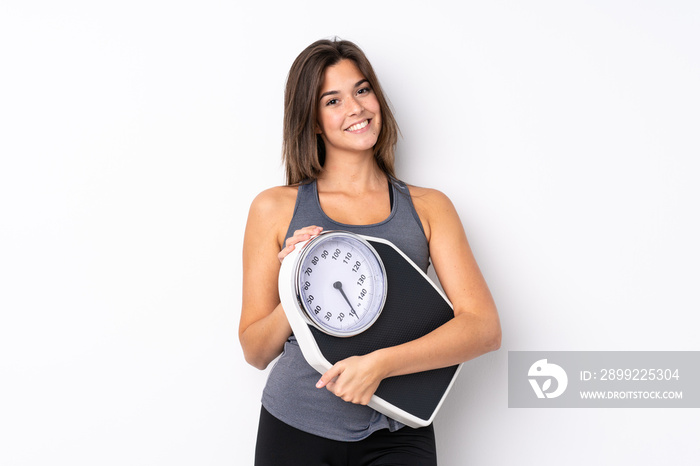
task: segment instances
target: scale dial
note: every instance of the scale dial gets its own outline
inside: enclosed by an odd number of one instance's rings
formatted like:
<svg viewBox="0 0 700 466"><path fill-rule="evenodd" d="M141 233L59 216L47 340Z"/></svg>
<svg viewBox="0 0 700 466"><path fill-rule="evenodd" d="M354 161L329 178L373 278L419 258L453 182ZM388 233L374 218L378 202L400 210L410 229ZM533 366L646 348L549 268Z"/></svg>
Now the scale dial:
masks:
<svg viewBox="0 0 700 466"><path fill-rule="evenodd" d="M302 311L309 322L323 332L337 337L347 337L359 334L371 326L380 315L386 298L387 285L385 268L378 254L368 242L356 234L338 231L325 232L307 242L300 255L295 275L296 294Z"/></svg>

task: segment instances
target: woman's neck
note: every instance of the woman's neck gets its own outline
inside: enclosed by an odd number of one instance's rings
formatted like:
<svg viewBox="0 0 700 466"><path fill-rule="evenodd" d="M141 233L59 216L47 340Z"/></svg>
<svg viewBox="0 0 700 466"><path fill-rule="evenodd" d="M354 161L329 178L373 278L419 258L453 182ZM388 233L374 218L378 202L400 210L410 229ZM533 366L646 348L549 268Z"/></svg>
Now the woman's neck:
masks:
<svg viewBox="0 0 700 466"><path fill-rule="evenodd" d="M327 157L322 170L317 180L320 189L335 191L350 191L358 194L366 191L386 190L387 176L379 167L371 153L369 157L363 156Z"/></svg>

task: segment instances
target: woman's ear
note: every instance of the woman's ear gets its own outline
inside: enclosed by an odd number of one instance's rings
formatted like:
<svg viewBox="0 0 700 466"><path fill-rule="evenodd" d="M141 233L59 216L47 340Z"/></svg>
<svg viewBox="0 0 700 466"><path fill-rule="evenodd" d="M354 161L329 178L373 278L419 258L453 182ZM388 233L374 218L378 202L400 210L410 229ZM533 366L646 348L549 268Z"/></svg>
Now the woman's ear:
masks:
<svg viewBox="0 0 700 466"><path fill-rule="evenodd" d="M322 133L321 127L320 126L317 121L315 126L315 130L316 134L321 135Z"/></svg>

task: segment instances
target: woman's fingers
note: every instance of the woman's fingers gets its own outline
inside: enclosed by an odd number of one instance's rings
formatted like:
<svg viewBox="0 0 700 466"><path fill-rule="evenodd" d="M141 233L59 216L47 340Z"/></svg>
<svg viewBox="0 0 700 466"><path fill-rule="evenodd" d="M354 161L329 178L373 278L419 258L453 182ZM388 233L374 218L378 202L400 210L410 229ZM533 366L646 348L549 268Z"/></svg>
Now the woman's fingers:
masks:
<svg viewBox="0 0 700 466"><path fill-rule="evenodd" d="M323 374L316 384L316 388L324 388L345 401L357 404L367 405L382 379L381 372L376 363L376 359L371 353L364 356L353 356L338 362Z"/></svg>
<svg viewBox="0 0 700 466"><path fill-rule="evenodd" d="M299 243L305 241L309 239L313 236L320 234L323 229L322 227L314 226L307 226L294 232L293 236L287 238L285 242L285 246L278 255L278 259L282 262L285 257L294 250L294 247Z"/></svg>

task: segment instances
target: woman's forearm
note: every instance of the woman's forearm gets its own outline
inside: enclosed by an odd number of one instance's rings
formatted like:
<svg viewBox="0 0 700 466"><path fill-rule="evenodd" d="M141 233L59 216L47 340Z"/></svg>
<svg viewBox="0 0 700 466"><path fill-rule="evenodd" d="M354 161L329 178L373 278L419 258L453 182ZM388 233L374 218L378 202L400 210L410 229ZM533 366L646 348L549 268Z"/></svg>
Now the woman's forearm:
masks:
<svg viewBox="0 0 700 466"><path fill-rule="evenodd" d="M366 405L382 380L388 377L426 371L458 364L490 351L496 350L500 345L500 326L498 319L479 317L474 314L460 313L453 319L432 332L416 340L392 347L381 349L360 357L354 356L338 362L321 376L315 387L327 389L337 396L348 402Z"/></svg>
<svg viewBox="0 0 700 466"><path fill-rule="evenodd" d="M261 370L266 368L283 350L284 344L292 333L292 332L281 304L278 304L271 314L253 323L239 333L239 337L240 341L246 361L253 366Z"/></svg>
<svg viewBox="0 0 700 466"><path fill-rule="evenodd" d="M498 319L480 317L469 313L462 313L432 332L416 340L396 346L378 350L376 355L379 359L384 377L396 376L451 366L473 359L488 352L496 350L500 347L501 337L500 324Z"/></svg>

